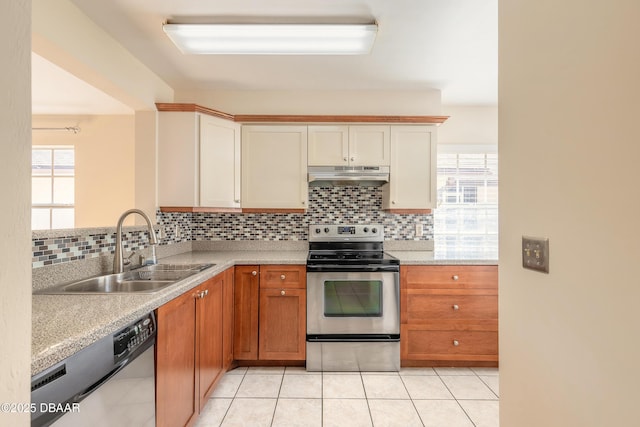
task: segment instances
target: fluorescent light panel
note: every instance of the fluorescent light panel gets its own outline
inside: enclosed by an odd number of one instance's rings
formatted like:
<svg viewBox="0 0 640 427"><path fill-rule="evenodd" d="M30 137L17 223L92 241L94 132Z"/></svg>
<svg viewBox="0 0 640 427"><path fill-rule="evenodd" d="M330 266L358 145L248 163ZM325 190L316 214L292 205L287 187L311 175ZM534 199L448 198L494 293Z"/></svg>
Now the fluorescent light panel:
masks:
<svg viewBox="0 0 640 427"><path fill-rule="evenodd" d="M186 54L242 54L319 55L349 55L366 54L370 52L377 32L377 24L215 24L164 24L163 28L165 32L181 51Z"/></svg>

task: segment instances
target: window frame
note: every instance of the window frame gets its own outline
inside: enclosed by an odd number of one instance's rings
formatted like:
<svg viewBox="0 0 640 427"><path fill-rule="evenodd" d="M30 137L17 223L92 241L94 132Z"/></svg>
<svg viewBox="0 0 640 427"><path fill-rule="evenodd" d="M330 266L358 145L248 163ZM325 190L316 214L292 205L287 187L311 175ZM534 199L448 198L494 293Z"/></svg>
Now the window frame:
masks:
<svg viewBox="0 0 640 427"><path fill-rule="evenodd" d="M72 211L74 222L75 224L75 188L76 166L76 148L72 145L32 145L31 175L33 187L33 178L41 177L50 178L51 203L33 203L33 193L32 196L31 210L33 216L34 209L48 209L48 228L34 228L32 219L32 230L51 230L53 227L53 214L55 209L67 209ZM55 184L56 178L72 178L74 188L73 203L59 203L54 202L55 198ZM55 151L73 151L73 173L62 175L56 175L55 170ZM50 174L46 175L34 174L33 152L37 150L41 151L46 150L51 152ZM74 224L70 225L73 229Z"/></svg>
<svg viewBox="0 0 640 427"><path fill-rule="evenodd" d="M437 207L434 211L434 244L436 256L444 258L462 258L497 259L498 253L498 206L499 202L498 187L499 183L498 166L498 144L439 144L436 166L437 198ZM477 177L481 185L459 185L464 175L460 173L460 157L465 155L484 155L484 170L489 172L489 167L493 166L493 175L486 173ZM451 173L442 174L441 158L443 154L456 156L455 191L444 192L442 182L444 177L451 178ZM468 198L472 192L468 188L475 188L475 198ZM473 224L467 222L469 229L465 231L465 222L473 218ZM495 194L495 201L488 201L487 197ZM484 194L484 200L477 200L481 193Z"/></svg>

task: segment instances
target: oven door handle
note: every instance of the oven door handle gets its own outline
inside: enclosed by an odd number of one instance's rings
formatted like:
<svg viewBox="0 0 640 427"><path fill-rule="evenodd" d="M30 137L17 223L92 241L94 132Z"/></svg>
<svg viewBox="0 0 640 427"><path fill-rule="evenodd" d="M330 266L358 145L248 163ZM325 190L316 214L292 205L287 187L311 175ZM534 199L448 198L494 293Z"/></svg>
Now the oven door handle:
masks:
<svg viewBox="0 0 640 427"><path fill-rule="evenodd" d="M377 265L373 266L361 265L350 265L328 264L321 265L307 265L306 272L399 272L399 265Z"/></svg>
<svg viewBox="0 0 640 427"><path fill-rule="evenodd" d="M389 342L396 342L400 341L400 334L329 334L315 335L309 334L305 337L307 342L382 342L380 341Z"/></svg>

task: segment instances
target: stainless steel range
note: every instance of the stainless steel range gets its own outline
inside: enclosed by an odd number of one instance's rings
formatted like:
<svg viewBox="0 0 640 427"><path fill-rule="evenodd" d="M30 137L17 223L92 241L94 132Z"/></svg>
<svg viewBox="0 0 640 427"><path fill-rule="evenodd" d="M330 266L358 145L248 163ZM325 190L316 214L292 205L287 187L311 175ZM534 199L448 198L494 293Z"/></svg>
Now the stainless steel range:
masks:
<svg viewBox="0 0 640 427"><path fill-rule="evenodd" d="M309 255L307 261L307 351L306 370L311 371L399 371L400 364L399 260L383 252L384 232L383 226L378 224L362 225L311 225L309 229Z"/></svg>

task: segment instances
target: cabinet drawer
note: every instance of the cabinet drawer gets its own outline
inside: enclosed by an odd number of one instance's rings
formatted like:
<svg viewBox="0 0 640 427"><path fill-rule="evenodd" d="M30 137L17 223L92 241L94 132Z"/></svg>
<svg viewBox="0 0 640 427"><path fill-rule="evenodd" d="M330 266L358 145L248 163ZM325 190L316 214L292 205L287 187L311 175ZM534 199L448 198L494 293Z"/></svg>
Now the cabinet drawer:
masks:
<svg viewBox="0 0 640 427"><path fill-rule="evenodd" d="M403 325L401 335L402 359L409 360L457 360L480 361L498 361L498 331L462 331L448 330L444 331L434 330L425 330L415 326Z"/></svg>
<svg viewBox="0 0 640 427"><path fill-rule="evenodd" d="M293 265L289 266L279 265L275 266L263 265L260 268L260 288L293 288L306 289L306 266L302 265Z"/></svg>
<svg viewBox="0 0 640 427"><path fill-rule="evenodd" d="M409 293L403 301L405 315L402 319L403 323L418 323L422 321L445 320L483 320L498 319L498 300L496 295L452 295L416 292L414 293Z"/></svg>
<svg viewBox="0 0 640 427"><path fill-rule="evenodd" d="M424 287L433 288L450 288L454 289L477 288L497 288L498 280L498 270L497 266L401 266L401 283L404 288Z"/></svg>

